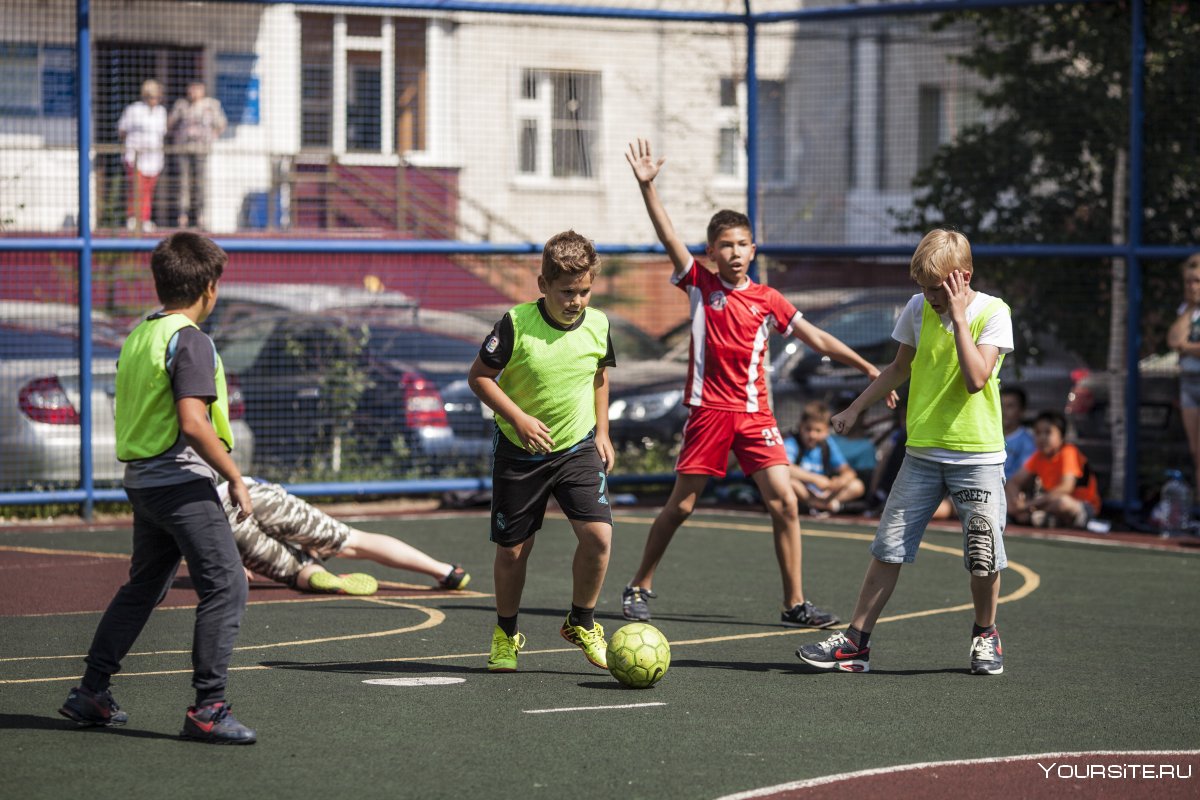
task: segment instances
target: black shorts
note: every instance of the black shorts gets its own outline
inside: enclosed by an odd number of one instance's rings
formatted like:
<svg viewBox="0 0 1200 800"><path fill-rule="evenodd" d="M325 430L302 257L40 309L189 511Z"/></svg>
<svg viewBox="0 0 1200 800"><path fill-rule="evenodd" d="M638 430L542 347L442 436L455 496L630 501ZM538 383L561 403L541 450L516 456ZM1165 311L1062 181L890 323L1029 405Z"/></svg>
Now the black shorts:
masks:
<svg viewBox="0 0 1200 800"><path fill-rule="evenodd" d="M541 528L548 500L552 493L568 520L613 523L607 492L607 478L604 467L591 435L571 448L545 457L532 456L514 445L498 432L494 460L490 540L504 547L514 546L526 540Z"/></svg>

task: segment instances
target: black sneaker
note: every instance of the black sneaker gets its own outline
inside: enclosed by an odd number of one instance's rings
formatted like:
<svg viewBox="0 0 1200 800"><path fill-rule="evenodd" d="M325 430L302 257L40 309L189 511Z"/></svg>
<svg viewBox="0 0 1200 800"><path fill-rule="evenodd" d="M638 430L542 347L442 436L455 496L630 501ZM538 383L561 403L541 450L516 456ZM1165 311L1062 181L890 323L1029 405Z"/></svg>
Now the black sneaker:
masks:
<svg viewBox="0 0 1200 800"><path fill-rule="evenodd" d="M256 740L256 732L241 724L231 713L231 706L223 701L198 708L189 706L186 714L184 726L180 733L180 737L217 744L253 744Z"/></svg>
<svg viewBox="0 0 1200 800"><path fill-rule="evenodd" d="M108 689L98 693L92 692L81 686L71 689L67 699L59 710L60 714L82 726L101 726L112 727L124 725L128 720L128 713L122 712Z"/></svg>
<svg viewBox="0 0 1200 800"><path fill-rule="evenodd" d="M445 576L438 581L439 588L445 590L458 590L465 589L472 577L458 564L452 566L451 571Z"/></svg>
<svg viewBox="0 0 1200 800"><path fill-rule="evenodd" d="M781 613L781 624L787 627L820 628L827 628L838 623L839 619L833 614L817 608L811 602L806 600Z"/></svg>
<svg viewBox="0 0 1200 800"><path fill-rule="evenodd" d="M634 586L626 586L622 593L622 612L625 619L636 621L648 621L652 618L648 608L647 600L657 598L656 594L650 590Z"/></svg>
<svg viewBox="0 0 1200 800"><path fill-rule="evenodd" d="M802 646L796 650L796 656L809 665L817 668L851 672L869 672L869 647L858 648L843 632L838 631L823 642Z"/></svg>
<svg viewBox="0 0 1200 800"><path fill-rule="evenodd" d="M1001 641L997 631L994 627L989 633L973 637L970 656L970 673L978 675L1000 675L1003 671L1003 658Z"/></svg>

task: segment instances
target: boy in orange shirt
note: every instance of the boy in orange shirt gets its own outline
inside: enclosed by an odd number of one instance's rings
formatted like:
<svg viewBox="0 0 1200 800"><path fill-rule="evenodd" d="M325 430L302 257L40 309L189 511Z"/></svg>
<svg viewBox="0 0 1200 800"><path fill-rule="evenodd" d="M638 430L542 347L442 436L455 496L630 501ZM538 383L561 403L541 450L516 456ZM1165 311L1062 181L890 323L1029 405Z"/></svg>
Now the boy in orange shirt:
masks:
<svg viewBox="0 0 1200 800"><path fill-rule="evenodd" d="M1074 444L1065 443L1066 419L1056 411L1043 411L1035 418L1034 433L1037 450L1007 483L1006 492L1010 515L1017 523L1041 526L1051 525L1082 528L1099 513L1101 504L1096 477L1088 465L1086 458Z"/></svg>

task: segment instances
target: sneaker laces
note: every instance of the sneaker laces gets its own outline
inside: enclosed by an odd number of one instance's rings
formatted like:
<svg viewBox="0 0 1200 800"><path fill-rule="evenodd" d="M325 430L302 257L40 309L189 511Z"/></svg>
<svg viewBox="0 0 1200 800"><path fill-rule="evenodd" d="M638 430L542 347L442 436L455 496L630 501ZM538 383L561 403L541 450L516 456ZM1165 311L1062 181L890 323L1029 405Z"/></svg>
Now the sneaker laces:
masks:
<svg viewBox="0 0 1200 800"><path fill-rule="evenodd" d="M993 636L981 636L976 636L973 643L972 652L973 657L977 660L986 661L995 661L995 641L997 637Z"/></svg>
<svg viewBox="0 0 1200 800"><path fill-rule="evenodd" d="M820 644L831 653L843 645L848 644L856 649L860 649L850 641L843 631L837 631Z"/></svg>
<svg viewBox="0 0 1200 800"><path fill-rule="evenodd" d="M497 645L496 657L503 659L514 658L519 651L524 647L526 640L524 634L518 632L511 637L504 636Z"/></svg>
<svg viewBox="0 0 1200 800"><path fill-rule="evenodd" d="M585 629L579 626L574 626L579 633L580 638L585 645L594 646L603 640L603 628L599 623L595 623L592 629Z"/></svg>
<svg viewBox="0 0 1200 800"><path fill-rule="evenodd" d="M627 603L635 602L640 599L654 599L658 596L651 590L635 586L627 586L623 594L623 601Z"/></svg>

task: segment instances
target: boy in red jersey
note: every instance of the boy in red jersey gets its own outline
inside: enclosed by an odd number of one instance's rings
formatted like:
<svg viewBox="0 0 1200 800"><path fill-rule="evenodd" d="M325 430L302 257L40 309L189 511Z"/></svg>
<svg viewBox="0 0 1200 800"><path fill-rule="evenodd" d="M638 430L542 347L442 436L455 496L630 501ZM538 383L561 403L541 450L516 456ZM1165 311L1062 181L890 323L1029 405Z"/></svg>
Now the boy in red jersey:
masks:
<svg viewBox="0 0 1200 800"><path fill-rule="evenodd" d="M683 401L690 409L676 466L677 477L671 496L650 529L639 569L621 597L625 619L650 620L647 600L656 597L652 590L653 576L674 533L690 514L710 477L724 477L731 448L744 472L754 480L772 518L776 554L783 581L783 626L825 628L838 623L838 617L817 608L805 598L801 580L801 541L797 502L790 485L789 461L780 431L768 403L765 370L769 330L793 334L816 351L859 369L874 380L880 371L835 337L810 324L778 291L751 281L747 273L756 251L749 219L743 214L727 210L718 211L708 224L706 252L717 268L716 275L693 259L672 225L653 184L665 159L653 159L649 141L639 139L625 155L638 181L650 219L674 266L672 281L688 295L691 321L691 354Z"/></svg>

